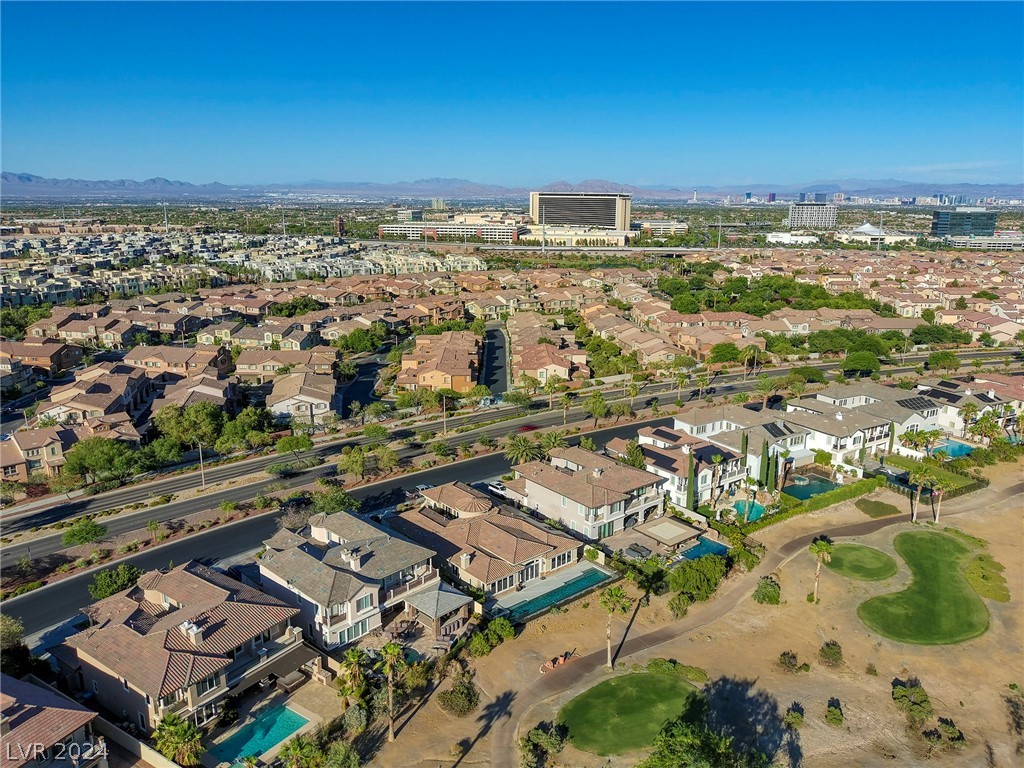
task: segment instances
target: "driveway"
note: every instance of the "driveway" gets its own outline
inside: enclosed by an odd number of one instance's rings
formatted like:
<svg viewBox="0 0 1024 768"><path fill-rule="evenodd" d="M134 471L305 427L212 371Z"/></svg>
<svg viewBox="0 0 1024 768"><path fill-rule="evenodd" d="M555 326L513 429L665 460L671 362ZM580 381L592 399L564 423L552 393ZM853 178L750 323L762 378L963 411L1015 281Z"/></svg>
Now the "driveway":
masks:
<svg viewBox="0 0 1024 768"><path fill-rule="evenodd" d="M495 395L503 394L508 390L507 351L507 339L500 323L490 323L485 331L484 340L483 383L488 386Z"/></svg>

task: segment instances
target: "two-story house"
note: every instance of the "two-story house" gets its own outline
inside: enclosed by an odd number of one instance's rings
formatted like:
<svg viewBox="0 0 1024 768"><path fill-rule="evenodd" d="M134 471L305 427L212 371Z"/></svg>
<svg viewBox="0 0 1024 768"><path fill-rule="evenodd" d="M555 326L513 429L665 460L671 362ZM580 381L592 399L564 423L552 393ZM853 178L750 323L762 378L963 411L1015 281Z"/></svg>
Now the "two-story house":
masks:
<svg viewBox="0 0 1024 768"><path fill-rule="evenodd" d="M280 423L294 420L313 425L331 412L336 390L336 381L332 375L309 373L291 373L275 376L272 392L266 397L266 406Z"/></svg>
<svg viewBox="0 0 1024 768"><path fill-rule="evenodd" d="M510 499L539 515L558 521L573 531L589 539L603 539L662 512L664 479L613 460L576 447L552 450L549 455L549 462L533 461L513 467L515 478L506 484Z"/></svg>
<svg viewBox="0 0 1024 768"><path fill-rule="evenodd" d="M135 587L87 606L84 610L92 625L53 650L65 680L73 690L91 691L99 705L148 735L165 714L172 712L201 726L216 721L226 695L238 693L270 676L285 677L319 656L316 651L303 643L301 628L290 626L299 610L197 562L191 562L166 571L151 571L142 575Z"/></svg>
<svg viewBox="0 0 1024 768"><path fill-rule="evenodd" d="M337 512L332 514L317 514L309 519L308 536L284 530L265 542L266 550L258 561L260 586L264 591L297 608L299 615L296 621L301 623L311 641L325 649L334 649L352 642L382 626L384 613L404 606L404 596L421 589L437 589L440 574L431 564L434 552L348 512Z"/></svg>
<svg viewBox="0 0 1024 768"><path fill-rule="evenodd" d="M813 398L803 398L789 401L786 413L780 413L780 419L786 423L807 430L807 447L809 451L824 450L830 452L833 463L853 464L863 456L872 456L880 450L887 450L890 441L891 427L888 419L872 415L859 409L850 410Z"/></svg>
<svg viewBox="0 0 1024 768"><path fill-rule="evenodd" d="M93 731L93 722L98 714L51 690L0 673L0 739L3 745L0 761L1 768L108 768L106 743Z"/></svg>

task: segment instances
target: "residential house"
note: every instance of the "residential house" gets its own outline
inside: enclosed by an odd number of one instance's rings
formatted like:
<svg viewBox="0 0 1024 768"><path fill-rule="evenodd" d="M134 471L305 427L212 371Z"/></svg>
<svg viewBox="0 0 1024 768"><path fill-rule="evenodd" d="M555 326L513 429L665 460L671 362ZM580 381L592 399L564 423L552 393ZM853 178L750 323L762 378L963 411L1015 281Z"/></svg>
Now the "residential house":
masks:
<svg viewBox="0 0 1024 768"><path fill-rule="evenodd" d="M140 577L135 587L87 606L84 610L92 625L53 650L66 682L73 688L93 693L98 704L149 735L165 714L173 713L200 726L215 722L223 711L225 697L243 692L269 676L285 677L318 657L317 652L303 643L301 628L290 626L300 610L194 561L165 571L149 571Z"/></svg>
<svg viewBox="0 0 1024 768"><path fill-rule="evenodd" d="M320 346L309 350L283 350L245 349L239 355L235 364L236 374L245 379L257 379L261 384L277 375L280 368L285 367L284 373L295 372L306 372L333 375L335 364L338 358L338 349Z"/></svg>
<svg viewBox="0 0 1024 768"><path fill-rule="evenodd" d="M53 377L76 366L81 362L83 351L80 346L45 340L20 342L0 340L0 357L18 361L23 365L29 367L44 376Z"/></svg>
<svg viewBox="0 0 1024 768"><path fill-rule="evenodd" d="M123 359L125 363L145 370L148 376L166 381L171 381L187 377L203 370L211 369L219 375L224 375L232 368L231 355L223 346L218 345L186 347L177 347L170 345L149 346L141 345L130 350Z"/></svg>
<svg viewBox="0 0 1024 768"><path fill-rule="evenodd" d="M451 389L460 393L467 393L478 383L482 345L479 337L468 331L453 332L449 331L438 335L417 335L414 349L402 355L401 370L395 383L400 387L411 390L423 388L432 390Z"/></svg>
<svg viewBox="0 0 1024 768"><path fill-rule="evenodd" d="M436 552L435 560L444 575L493 597L512 591L580 560L583 546L579 540L499 508L485 495L463 483L456 482L423 491L424 506L388 518L388 526Z"/></svg>
<svg viewBox="0 0 1024 768"><path fill-rule="evenodd" d="M662 478L579 448L574 447L550 451L549 462L533 461L513 467L515 478L506 483L510 498L529 510L560 523L589 540L605 538L661 513L663 509Z"/></svg>
<svg viewBox="0 0 1024 768"><path fill-rule="evenodd" d="M122 363L105 362L96 364L78 372L74 382L52 389L48 399L40 402L36 414L38 418L50 417L62 424L81 424L90 418L124 412L135 418L146 408L153 391L151 380L142 369Z"/></svg>
<svg viewBox="0 0 1024 768"><path fill-rule="evenodd" d="M274 379L272 392L266 397L266 406L280 422L289 422L293 419L308 419L310 424L315 426L317 418L322 418L332 412L337 383L332 375L304 372L281 374Z"/></svg>

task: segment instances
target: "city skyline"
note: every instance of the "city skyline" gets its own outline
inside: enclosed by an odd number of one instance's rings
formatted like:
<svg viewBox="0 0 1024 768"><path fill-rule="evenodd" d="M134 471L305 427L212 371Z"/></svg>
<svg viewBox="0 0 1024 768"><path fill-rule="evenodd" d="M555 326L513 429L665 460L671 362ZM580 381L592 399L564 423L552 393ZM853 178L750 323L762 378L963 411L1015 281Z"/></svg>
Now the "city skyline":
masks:
<svg viewBox="0 0 1024 768"><path fill-rule="evenodd" d="M314 179L389 182L444 176L519 187L596 178L637 186L799 184L824 179L895 179L916 183L1020 183L1024 178L1022 45L1018 34L1024 15L1019 4L887 3L883 20L876 4L397 4L372 5L245 3L209 4L71 4L3 3L3 170L63 178L165 178L235 184L300 183ZM673 46L649 41L644 29L691 30ZM638 34L610 41L607 32L633 24ZM146 30L160 29L163 51ZM45 37L23 33L45 24ZM956 40L939 53L935 40ZM871 24L871 47L862 43Z"/></svg>

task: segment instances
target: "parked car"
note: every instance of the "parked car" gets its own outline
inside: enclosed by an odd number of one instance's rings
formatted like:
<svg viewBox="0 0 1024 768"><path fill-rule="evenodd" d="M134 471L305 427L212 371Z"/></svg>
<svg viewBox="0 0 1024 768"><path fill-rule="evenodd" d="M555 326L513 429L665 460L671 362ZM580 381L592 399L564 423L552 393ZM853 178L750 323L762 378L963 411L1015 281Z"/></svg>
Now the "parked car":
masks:
<svg viewBox="0 0 1024 768"><path fill-rule="evenodd" d="M427 490L431 489L435 487L433 484L419 484L415 486L415 490L420 493L422 493Z"/></svg>
<svg viewBox="0 0 1024 768"><path fill-rule="evenodd" d="M505 497L507 494L507 488L502 482L496 481L494 482L488 483L486 487L489 492L500 497Z"/></svg>

